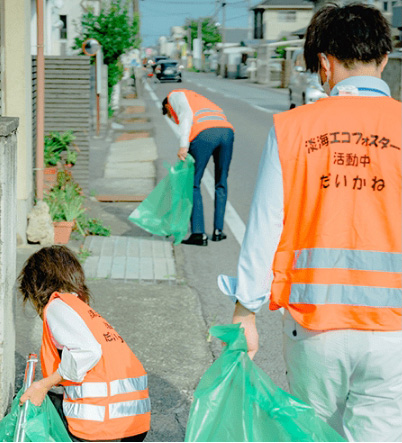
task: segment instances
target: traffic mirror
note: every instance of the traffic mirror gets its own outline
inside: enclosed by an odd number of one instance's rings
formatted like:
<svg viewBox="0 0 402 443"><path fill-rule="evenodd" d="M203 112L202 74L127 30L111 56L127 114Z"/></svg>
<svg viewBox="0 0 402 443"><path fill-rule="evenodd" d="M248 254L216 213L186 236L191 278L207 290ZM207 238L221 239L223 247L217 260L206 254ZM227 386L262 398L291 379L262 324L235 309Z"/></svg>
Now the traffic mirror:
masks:
<svg viewBox="0 0 402 443"><path fill-rule="evenodd" d="M82 49L85 55L91 56L95 56L99 50L101 46L99 42L95 39L94 38L90 38L86 40L85 40L82 45Z"/></svg>

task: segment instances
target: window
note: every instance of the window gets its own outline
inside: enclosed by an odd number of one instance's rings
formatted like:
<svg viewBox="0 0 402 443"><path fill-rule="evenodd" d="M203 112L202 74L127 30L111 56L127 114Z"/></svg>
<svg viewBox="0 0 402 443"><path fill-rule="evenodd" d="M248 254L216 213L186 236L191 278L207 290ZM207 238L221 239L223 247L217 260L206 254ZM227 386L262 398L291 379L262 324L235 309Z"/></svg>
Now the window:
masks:
<svg viewBox="0 0 402 443"><path fill-rule="evenodd" d="M296 11L278 11L278 21L281 22L296 22Z"/></svg>
<svg viewBox="0 0 402 443"><path fill-rule="evenodd" d="M265 12L261 9L256 9L254 12L254 39L263 39L263 12Z"/></svg>
<svg viewBox="0 0 402 443"><path fill-rule="evenodd" d="M60 29L60 39L67 39L67 15L61 15L59 16L60 20L63 24Z"/></svg>
<svg viewBox="0 0 402 443"><path fill-rule="evenodd" d="M389 2L385 1L383 3L383 11L386 12L388 11L388 3Z"/></svg>

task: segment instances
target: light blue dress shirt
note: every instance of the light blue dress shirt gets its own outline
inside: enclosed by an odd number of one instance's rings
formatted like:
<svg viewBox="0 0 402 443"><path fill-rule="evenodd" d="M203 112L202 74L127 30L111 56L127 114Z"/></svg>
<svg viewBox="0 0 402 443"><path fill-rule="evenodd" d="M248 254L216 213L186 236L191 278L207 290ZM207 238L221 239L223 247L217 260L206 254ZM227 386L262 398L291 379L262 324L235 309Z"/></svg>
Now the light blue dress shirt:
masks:
<svg viewBox="0 0 402 443"><path fill-rule="evenodd" d="M272 127L269 133L265 149L260 162L258 176L250 211L249 218L239 257L237 272L237 278L219 274L218 283L220 290L234 301L238 300L244 306L251 311L258 312L265 303L269 301L271 284L273 279L272 265L274 257L283 229L284 205L282 171L279 156L275 127ZM347 94L358 94L362 96L390 96L389 86L381 79L369 76L352 76L338 83L331 91L331 96Z"/></svg>

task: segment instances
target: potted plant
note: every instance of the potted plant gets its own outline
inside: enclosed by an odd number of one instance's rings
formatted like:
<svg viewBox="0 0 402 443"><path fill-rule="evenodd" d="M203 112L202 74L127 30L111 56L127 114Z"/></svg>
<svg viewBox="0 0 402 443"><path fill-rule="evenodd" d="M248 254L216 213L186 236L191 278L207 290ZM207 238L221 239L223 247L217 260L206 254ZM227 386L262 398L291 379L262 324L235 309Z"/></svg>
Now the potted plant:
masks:
<svg viewBox="0 0 402 443"><path fill-rule="evenodd" d="M48 205L53 222L55 238L55 244L67 244L77 220L85 211L83 204L84 199L81 193L81 189L77 183L73 180L70 173L63 171L58 171L57 185L53 187L44 199ZM82 231L78 223L77 228Z"/></svg>
<svg viewBox="0 0 402 443"><path fill-rule="evenodd" d="M45 166L44 170L44 174L45 190L49 190L51 188L56 184L57 180L57 167L61 159L61 154L58 147L45 137L44 152L44 162Z"/></svg>
<svg viewBox="0 0 402 443"><path fill-rule="evenodd" d="M65 166L66 168L70 168L74 166L77 160L77 152L76 152L69 149L68 148L65 160Z"/></svg>
<svg viewBox="0 0 402 443"><path fill-rule="evenodd" d="M62 157L62 153L67 152L68 161L70 162L75 158L74 164L76 160L76 153L75 153L69 149L70 146L75 139L75 137L71 131L67 131L62 134L58 132L51 132L45 136L44 143L44 161L45 167L44 171L45 183L45 191L50 189L57 183L57 170L61 167ZM69 157L69 152L71 153Z"/></svg>

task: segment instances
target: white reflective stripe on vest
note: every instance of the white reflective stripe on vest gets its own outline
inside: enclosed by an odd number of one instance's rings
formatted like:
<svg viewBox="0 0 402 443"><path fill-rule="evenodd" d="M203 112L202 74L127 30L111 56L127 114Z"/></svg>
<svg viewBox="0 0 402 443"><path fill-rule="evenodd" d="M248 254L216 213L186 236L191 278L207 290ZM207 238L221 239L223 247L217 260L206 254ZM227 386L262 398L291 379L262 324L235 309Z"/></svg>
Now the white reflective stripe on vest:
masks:
<svg viewBox="0 0 402 443"><path fill-rule="evenodd" d="M390 272L402 272L402 254L385 252L362 250L339 249L331 248L312 248L295 251L295 258L294 269L325 269L346 269L367 271Z"/></svg>
<svg viewBox="0 0 402 443"><path fill-rule="evenodd" d="M138 391L146 390L148 386L147 379L147 375L135 378L130 378L119 380L115 380L110 383L110 396Z"/></svg>
<svg viewBox="0 0 402 443"><path fill-rule="evenodd" d="M216 113L223 113L223 111L221 110L214 110L206 108L204 109L198 110L194 115L196 116L203 113L209 113L207 112Z"/></svg>
<svg viewBox="0 0 402 443"><path fill-rule="evenodd" d="M291 292L289 300L290 304L299 304L297 303L318 305L335 304L372 307L401 308L402 304L402 289L396 288L389 288L366 286L362 286L335 284L328 285L322 284L307 284L293 283L291 287Z"/></svg>
<svg viewBox="0 0 402 443"><path fill-rule="evenodd" d="M73 385L64 387L65 392L68 397L72 400L80 399L84 398L105 397L108 395L107 384L106 382L85 382L80 385L74 386Z"/></svg>
<svg viewBox="0 0 402 443"><path fill-rule="evenodd" d="M100 406L87 404L71 403L63 400L63 411L66 417L78 419L83 420L89 420L103 422L105 418L105 406Z"/></svg>
<svg viewBox="0 0 402 443"><path fill-rule="evenodd" d="M227 120L223 117L219 116L209 116L207 117L202 117L197 119L196 122L197 123L204 122L202 121L215 120L221 120L225 121Z"/></svg>
<svg viewBox="0 0 402 443"><path fill-rule="evenodd" d="M109 417L110 419L126 417L144 414L151 411L151 407L150 398L145 399L128 401L115 403L111 403L109 406Z"/></svg>

